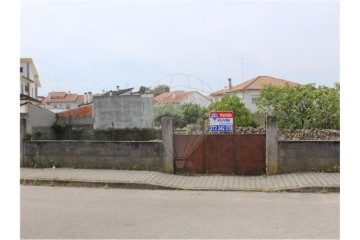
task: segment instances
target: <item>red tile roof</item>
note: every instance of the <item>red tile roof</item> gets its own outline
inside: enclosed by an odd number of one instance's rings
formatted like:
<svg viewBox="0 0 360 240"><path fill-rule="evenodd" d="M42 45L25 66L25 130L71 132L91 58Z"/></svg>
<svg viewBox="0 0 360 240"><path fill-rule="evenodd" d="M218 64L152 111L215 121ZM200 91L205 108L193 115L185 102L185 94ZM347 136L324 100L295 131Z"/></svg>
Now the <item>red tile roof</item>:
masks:
<svg viewBox="0 0 360 240"><path fill-rule="evenodd" d="M78 98L77 96L76 102L80 103L84 103L84 95L78 95ZM94 96L94 95L93 94L93 96Z"/></svg>
<svg viewBox="0 0 360 240"><path fill-rule="evenodd" d="M92 105L89 105L81 107L74 109L72 109L67 111L59 112L58 115L61 116L92 116Z"/></svg>
<svg viewBox="0 0 360 240"><path fill-rule="evenodd" d="M51 99L54 99L63 98L68 94L65 92L52 92L50 93L49 94Z"/></svg>
<svg viewBox="0 0 360 240"><path fill-rule="evenodd" d="M159 95L154 98L155 102L159 104L167 104L180 103L180 101L195 93L194 91L184 92L186 91L175 91L173 92L166 92Z"/></svg>
<svg viewBox="0 0 360 240"><path fill-rule="evenodd" d="M65 92L52 92L40 102L42 103L40 104L53 103L68 103L75 102L80 104L84 102L84 97L83 95L73 94L68 94ZM50 96L50 100L49 98Z"/></svg>
<svg viewBox="0 0 360 240"><path fill-rule="evenodd" d="M221 95L227 93L244 90L259 90L263 88L267 85L277 86L279 87L283 87L287 84L290 86L303 86L300 84L296 83L277 78L272 77L268 76L258 76L240 84L234 86L231 90L227 89L223 89L212 93L212 95Z"/></svg>

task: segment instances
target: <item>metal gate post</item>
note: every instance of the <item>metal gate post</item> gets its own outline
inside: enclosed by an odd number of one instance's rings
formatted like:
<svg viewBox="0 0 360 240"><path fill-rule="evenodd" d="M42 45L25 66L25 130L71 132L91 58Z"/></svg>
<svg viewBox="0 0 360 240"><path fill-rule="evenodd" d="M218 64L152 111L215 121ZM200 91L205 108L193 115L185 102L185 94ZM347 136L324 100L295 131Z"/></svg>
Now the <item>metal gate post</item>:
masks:
<svg viewBox="0 0 360 240"><path fill-rule="evenodd" d="M236 136L235 121L235 111L233 111L233 173L236 173Z"/></svg>

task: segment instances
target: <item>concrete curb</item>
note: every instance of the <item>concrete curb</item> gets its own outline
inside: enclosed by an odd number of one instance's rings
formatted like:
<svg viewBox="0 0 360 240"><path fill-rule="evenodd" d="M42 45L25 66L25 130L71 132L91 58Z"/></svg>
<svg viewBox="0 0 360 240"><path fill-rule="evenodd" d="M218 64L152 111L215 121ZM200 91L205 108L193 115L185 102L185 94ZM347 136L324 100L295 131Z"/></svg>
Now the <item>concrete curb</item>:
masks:
<svg viewBox="0 0 360 240"><path fill-rule="evenodd" d="M277 188L251 189L239 189L225 188L221 189L215 188L184 188L180 187L163 185L159 184L142 183L128 182L119 182L97 181L62 180L56 179L21 179L19 183L24 185L41 186L52 186L75 187L105 188L139 189L154 190L174 190L197 191L228 191L251 192L265 192L269 193L278 192L291 192L314 193L321 193L333 192L340 193L340 186L314 186L281 188Z"/></svg>

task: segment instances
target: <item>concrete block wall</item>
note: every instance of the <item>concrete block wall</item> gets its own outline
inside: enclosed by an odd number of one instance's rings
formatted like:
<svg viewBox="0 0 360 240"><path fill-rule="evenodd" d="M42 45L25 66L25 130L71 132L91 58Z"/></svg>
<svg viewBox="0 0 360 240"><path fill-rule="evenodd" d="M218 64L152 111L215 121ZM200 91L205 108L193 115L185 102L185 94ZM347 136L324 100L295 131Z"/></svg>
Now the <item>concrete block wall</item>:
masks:
<svg viewBox="0 0 360 240"><path fill-rule="evenodd" d="M320 170L332 168L340 166L340 141L279 141L278 147L279 163L279 172L283 173L298 172L316 170Z"/></svg>
<svg viewBox="0 0 360 240"><path fill-rule="evenodd" d="M75 125L83 128L83 132L78 136L72 132L72 126L68 125L62 135L61 140L89 140L108 141L112 141L112 132L105 130L94 130L92 125ZM131 141L129 140L138 141L146 141L158 139L161 139L161 130L153 129L115 129L114 136L114 141ZM36 127L32 130L34 134L37 130L41 132L40 138L33 134L33 140L58 140L52 128L53 127Z"/></svg>
<svg viewBox="0 0 360 240"><path fill-rule="evenodd" d="M53 127L33 127L32 130L32 138L35 140L52 140L56 139L56 136L52 128ZM35 132L41 132L41 136L36 136Z"/></svg>
<svg viewBox="0 0 360 240"><path fill-rule="evenodd" d="M136 142L132 141L126 142L87 141L43 141L26 141L24 144L24 166L30 166L32 161L36 160L45 161L49 161L53 160L59 162L60 167L77 168L90 168L113 169L130 169L135 168L153 170L163 170L163 145L161 141L155 142Z"/></svg>
<svg viewBox="0 0 360 240"><path fill-rule="evenodd" d="M94 121L92 116L59 116L59 119L63 121L68 125L73 125L71 126L80 125L92 125Z"/></svg>
<svg viewBox="0 0 360 240"><path fill-rule="evenodd" d="M29 104L29 114L31 125L32 128L39 127L51 127L56 119L56 114L52 112L35 105Z"/></svg>
<svg viewBox="0 0 360 240"><path fill-rule="evenodd" d="M94 97L93 107L94 123L94 129L105 129L111 127L120 129L129 128L152 128L153 126L152 117L153 119L153 107L154 105L152 96L142 95L131 95L127 96L104 96Z"/></svg>

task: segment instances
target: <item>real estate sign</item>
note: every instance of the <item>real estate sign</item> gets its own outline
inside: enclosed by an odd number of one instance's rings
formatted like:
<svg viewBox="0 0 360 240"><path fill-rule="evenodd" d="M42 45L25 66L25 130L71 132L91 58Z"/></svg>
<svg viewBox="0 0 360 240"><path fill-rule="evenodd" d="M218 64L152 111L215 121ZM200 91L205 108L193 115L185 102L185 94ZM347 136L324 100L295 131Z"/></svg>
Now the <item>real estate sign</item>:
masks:
<svg viewBox="0 0 360 240"><path fill-rule="evenodd" d="M210 112L210 131L213 132L233 132L234 117L234 113L229 111L225 111L227 112Z"/></svg>

